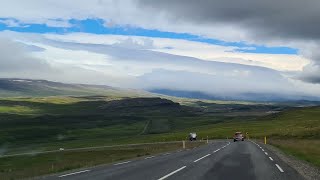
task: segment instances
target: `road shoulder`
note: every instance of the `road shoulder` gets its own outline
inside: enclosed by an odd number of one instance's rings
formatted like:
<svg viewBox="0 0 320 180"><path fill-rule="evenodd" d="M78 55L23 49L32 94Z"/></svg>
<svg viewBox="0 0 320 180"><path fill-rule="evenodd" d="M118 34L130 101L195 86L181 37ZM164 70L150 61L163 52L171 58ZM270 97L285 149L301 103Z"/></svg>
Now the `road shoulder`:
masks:
<svg viewBox="0 0 320 180"><path fill-rule="evenodd" d="M286 154L276 147L266 144L268 145L262 145L266 148L271 152L277 155L279 159L280 159L283 161L298 172L298 173L306 179L309 180L319 180L320 178L320 170L307 162L300 160L295 157L291 155Z"/></svg>

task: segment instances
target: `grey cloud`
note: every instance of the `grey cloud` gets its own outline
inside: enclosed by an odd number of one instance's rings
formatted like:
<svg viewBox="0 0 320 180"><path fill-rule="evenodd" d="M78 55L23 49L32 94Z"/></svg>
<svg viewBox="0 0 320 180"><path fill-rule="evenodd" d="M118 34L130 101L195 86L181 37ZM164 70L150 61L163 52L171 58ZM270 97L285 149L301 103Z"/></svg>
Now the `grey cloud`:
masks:
<svg viewBox="0 0 320 180"><path fill-rule="evenodd" d="M72 83L105 84L113 86L143 89L164 88L191 91L200 91L208 94L219 95L232 95L240 98L242 93L259 93L276 94L280 96L285 96L296 97L298 93L303 94L305 93L301 89L295 88L293 84L278 71L263 67L211 61L206 61L195 58L175 55L143 49L130 48L130 46L123 46L111 45L64 42L39 37L35 38L33 37L25 37L24 41L34 43L41 48L41 44L57 48L67 50L92 52L106 55L106 61L111 63L106 67L97 67L93 64L81 64L81 66L75 62L72 64L63 64L63 62L51 62L54 68L48 69L46 64L39 63L39 59L33 58L29 56L23 51L26 45L14 43L10 45L4 43L1 47L8 47L7 52L4 57L8 57L0 61L0 76L5 77L11 76L16 77L26 78L22 72L26 71L30 73L27 77L31 78L44 79ZM1 70L3 64L6 66L4 71ZM47 69L45 73L40 73L43 69ZM313 92L305 94L309 95L313 95ZM17 48L9 48L11 46ZM135 44L128 43L134 46Z"/></svg>
<svg viewBox="0 0 320 180"><path fill-rule="evenodd" d="M304 68L302 72L303 73L298 74L297 78L310 83L320 83L320 73L319 75L320 69L320 65L315 63L312 63L308 65L304 67Z"/></svg>
<svg viewBox="0 0 320 180"><path fill-rule="evenodd" d="M261 0L226 0L222 1L218 0L201 0L197 1L189 0L163 0L159 1L147 0L137 0L139 7L150 12L158 12L155 14L164 14L168 20L173 23L188 24L195 26L205 26L210 27L214 32L215 26L224 25L228 25L239 30L239 37L243 29L250 39L260 43L278 41L285 45L293 44L297 42L301 44L293 48L298 48L303 55L307 52L310 54L305 56L313 61L310 65L304 68L303 72L299 75L302 80L313 83L320 83L320 57L319 53L320 43L320 1L316 0L269 0L265 1ZM311 48L311 53L309 47L302 44L315 43L317 48ZM242 39L245 41L249 39Z"/></svg>
<svg viewBox="0 0 320 180"><path fill-rule="evenodd" d="M114 86L121 86L121 83L129 84L131 80L127 80L128 82L124 79L113 77L97 71L92 70L79 67L75 65L61 64L54 64L53 66L47 62L45 60L33 57L29 52L39 51L46 50L40 47L26 44L20 42L16 42L5 38L0 38L0 47L1 51L0 58L0 77L17 78L43 79L63 82L72 83L102 84L108 84Z"/></svg>
<svg viewBox="0 0 320 180"><path fill-rule="evenodd" d="M277 77L275 78L281 78L281 76L278 76L279 72L271 69L259 66L252 66L233 63L228 63L211 61L207 61L191 57L175 55L159 52L148 50L141 49L134 43L126 43L126 39L125 42L126 46L120 46L117 44L110 45L96 44L66 42L54 41L56 40L43 39L42 41L51 46L58 48L73 50L81 50L103 54L110 56L116 61L126 61L144 66L151 66L150 68L154 67L161 66L168 68L173 67L177 67L181 69L200 70L205 70L205 72L219 73L228 74L232 74L231 70L232 71L255 71L261 73L255 75L262 76L266 76L266 72L268 77L272 78L276 73ZM130 44L131 46L127 45Z"/></svg>
<svg viewBox="0 0 320 180"><path fill-rule="evenodd" d="M259 70L255 70L251 71L251 75L246 77L240 75L232 77L221 74L212 75L198 72L178 71L173 71L162 69L154 69L151 73L147 73L140 77L139 78L141 85L146 89L154 90L161 89L165 89L177 91L201 92L205 94L213 96L226 97L237 99L248 99L251 94L269 95L275 97L280 97L290 99L299 99L304 94L294 89L292 85L284 78L280 76L275 76L275 74L271 72L262 72L266 76L261 76ZM232 72L232 67L229 68ZM271 77L267 76L271 74ZM202 90L199 90L200 86Z"/></svg>
<svg viewBox="0 0 320 180"><path fill-rule="evenodd" d="M197 1L191 0L163 0L159 1L149 0L137 0L140 7L151 11L159 13L161 12L167 15L169 20L175 21L180 23L187 22L200 26L206 24L213 26L220 23L226 24L227 23L240 26L250 30L253 36L259 36L282 38L286 37L291 38L309 39L320 38L320 1L316 0L280 0L270 0L266 1L260 0L223 0L201 0Z"/></svg>
<svg viewBox="0 0 320 180"><path fill-rule="evenodd" d="M292 85L287 79L282 76L280 72L271 69L258 66L253 66L231 63L227 63L211 61L205 61L197 58L181 56L147 50L120 47L112 45L91 44L67 42L50 41L46 42L53 47L75 50L83 50L107 55L113 58L113 63L119 62L123 62L129 66L128 73L130 69L143 68L153 72L138 76L134 86L136 88L143 88L147 89L158 88L165 88L182 90L199 91L205 92L209 94L224 94L236 94L252 92L269 93L283 94L290 95L297 94ZM188 79L188 83L184 82Z"/></svg>
<svg viewBox="0 0 320 180"><path fill-rule="evenodd" d="M0 38L0 47L1 51L0 66L0 71L1 73L8 72L13 74L16 73L23 73L27 75L35 71L39 73L44 73L51 70L50 66L44 61L31 57L25 50L25 45L21 43L15 42L12 41L8 39Z"/></svg>

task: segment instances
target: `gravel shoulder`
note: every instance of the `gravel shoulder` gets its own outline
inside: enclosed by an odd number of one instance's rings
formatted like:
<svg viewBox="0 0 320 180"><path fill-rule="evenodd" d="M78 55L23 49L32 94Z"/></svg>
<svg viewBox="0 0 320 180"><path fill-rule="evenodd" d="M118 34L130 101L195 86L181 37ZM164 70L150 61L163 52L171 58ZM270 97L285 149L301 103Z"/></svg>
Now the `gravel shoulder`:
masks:
<svg viewBox="0 0 320 180"><path fill-rule="evenodd" d="M266 144L268 145L263 144L267 149L275 154L283 161L293 168L307 180L320 180L320 169L312 165L307 162L300 160L295 157L291 155L286 154L279 149L271 145ZM258 143L262 145L262 143L256 142Z"/></svg>

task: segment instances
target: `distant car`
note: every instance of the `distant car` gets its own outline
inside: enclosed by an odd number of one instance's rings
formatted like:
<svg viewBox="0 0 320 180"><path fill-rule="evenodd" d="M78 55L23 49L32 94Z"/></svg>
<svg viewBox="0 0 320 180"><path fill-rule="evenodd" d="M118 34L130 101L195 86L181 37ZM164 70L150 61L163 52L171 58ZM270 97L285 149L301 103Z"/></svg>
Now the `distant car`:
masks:
<svg viewBox="0 0 320 180"><path fill-rule="evenodd" d="M195 133L190 133L189 136L189 140L191 141L195 141L197 138L197 134Z"/></svg>
<svg viewBox="0 0 320 180"><path fill-rule="evenodd" d="M60 151L63 151L65 149L63 148L59 148Z"/></svg>
<svg viewBox="0 0 320 180"><path fill-rule="evenodd" d="M234 142L239 141L244 141L244 137L242 133L240 132L236 132L234 136Z"/></svg>

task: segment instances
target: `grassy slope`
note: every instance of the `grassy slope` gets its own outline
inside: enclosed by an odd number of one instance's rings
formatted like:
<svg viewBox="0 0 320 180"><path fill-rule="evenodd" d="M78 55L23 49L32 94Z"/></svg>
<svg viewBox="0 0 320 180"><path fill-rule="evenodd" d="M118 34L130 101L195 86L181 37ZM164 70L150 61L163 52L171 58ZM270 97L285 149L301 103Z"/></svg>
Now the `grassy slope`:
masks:
<svg viewBox="0 0 320 180"><path fill-rule="evenodd" d="M177 140L184 139L189 131L197 131L200 137L223 138L230 137L236 131L249 132L250 137L258 137L269 136L283 138L289 137L308 138L318 138L320 130L319 120L317 118L320 114L319 108L307 108L290 111L264 117L253 116L249 111L257 112L263 114L264 111L273 110L280 108L275 106L243 105L236 104L222 105L207 103L199 103L195 104L202 107L206 106L205 112L193 112L188 109L181 111L163 107L154 109L146 107L136 109L132 108L112 111L99 108L105 104L111 98L105 97L83 97L79 98L71 97L49 97L47 98L8 98L0 100L0 124L3 130L0 134L0 142L14 142L20 145L42 143L55 148L66 144L71 147L78 147L88 144L99 145L103 140L104 144L125 143L133 140L142 142L149 141ZM234 115L230 115L229 110L232 106ZM52 146L52 142L56 142L56 146ZM223 108L229 108L226 113ZM241 117L238 113L242 113Z"/></svg>
<svg viewBox="0 0 320 180"><path fill-rule="evenodd" d="M269 144L271 144L279 148L283 151L300 159L308 162L318 167L320 167L320 140L316 139L288 139L284 140L278 139L273 139L269 141Z"/></svg>
<svg viewBox="0 0 320 180"><path fill-rule="evenodd" d="M223 132L233 132L237 129L243 132L249 132L250 137L260 138L266 136L273 138L283 138L281 139L290 138L300 138L315 139L320 137L320 121L318 117L320 116L320 107L314 107L310 108L303 108L290 110L286 111L276 114L274 114L260 118L257 120L247 122L246 118L241 121L236 122L232 121L228 122L224 122L213 126L211 125L205 127L201 130L212 136L218 137L224 134Z"/></svg>
<svg viewBox="0 0 320 180"><path fill-rule="evenodd" d="M200 129L206 130L207 126L229 121L254 119L256 116L246 116L250 109L254 112L266 111L274 109L273 107L239 105L235 104L225 105L214 105L208 102L204 103L194 102L194 107L198 107L205 108L205 112L194 108L170 106L149 107L147 104L145 107L129 107L113 108L112 106L104 109L102 107L111 100L120 99L124 97L112 96L69 97L6 98L0 99L0 124L1 128L0 137L0 144L7 150L23 151L34 150L38 148L44 149L56 149L60 147L79 147L91 145L94 146L99 145L129 143L134 142L143 142L186 139L187 134L191 131L199 132L199 136L206 137L207 133L201 133ZM224 113L230 111L230 107L234 109L234 113L243 112L242 116L225 116ZM225 132L215 137L225 137L232 134L233 130Z"/></svg>
<svg viewBox="0 0 320 180"><path fill-rule="evenodd" d="M168 106L144 107L127 107L115 108L111 107L103 108L108 101L123 98L115 96L93 96L89 97L52 97L30 98L0 98L0 154L8 151L12 153L18 152L64 148L95 146L104 145L162 141L178 140L185 139L189 132L197 132L199 137L222 138L231 137L235 131L248 132L251 138L261 138L265 135L272 139L272 143L287 152L319 166L319 150L317 145L320 134L320 107L292 109L276 114L267 115L266 111L276 111L284 108L275 105L253 104L249 103L241 104L232 101L230 104L192 101L181 99L179 100L194 107L201 108L201 110L187 107ZM11 159L7 159L2 166L6 166L5 162L10 163ZM293 138L297 143L291 143ZM36 161L42 162L40 157ZM18 164L22 161L16 160Z"/></svg>

